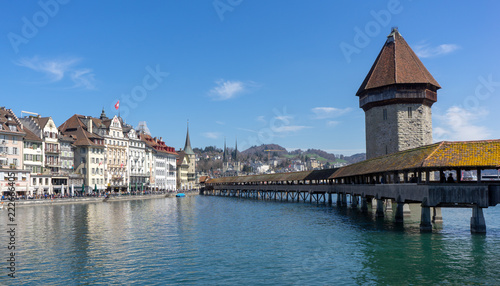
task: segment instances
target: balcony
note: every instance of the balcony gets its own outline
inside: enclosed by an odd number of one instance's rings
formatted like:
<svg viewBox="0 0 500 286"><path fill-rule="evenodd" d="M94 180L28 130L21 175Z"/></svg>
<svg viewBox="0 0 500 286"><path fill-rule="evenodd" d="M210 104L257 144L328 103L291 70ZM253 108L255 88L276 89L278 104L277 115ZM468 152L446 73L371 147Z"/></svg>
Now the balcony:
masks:
<svg viewBox="0 0 500 286"><path fill-rule="evenodd" d="M59 167L61 166L60 162L54 162L48 161L50 162L46 162L45 165L49 167Z"/></svg>
<svg viewBox="0 0 500 286"><path fill-rule="evenodd" d="M56 154L60 154L60 150L58 149L47 149L46 148L45 153L49 154L47 153Z"/></svg>

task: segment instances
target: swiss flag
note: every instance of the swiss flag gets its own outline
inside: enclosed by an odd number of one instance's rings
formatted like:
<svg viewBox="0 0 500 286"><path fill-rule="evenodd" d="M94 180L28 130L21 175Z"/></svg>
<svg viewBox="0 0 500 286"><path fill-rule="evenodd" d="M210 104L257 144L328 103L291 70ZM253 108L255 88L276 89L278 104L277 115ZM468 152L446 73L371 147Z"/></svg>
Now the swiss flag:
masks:
<svg viewBox="0 0 500 286"><path fill-rule="evenodd" d="M119 100L118 100L114 107L116 107L114 108L118 110L119 108Z"/></svg>

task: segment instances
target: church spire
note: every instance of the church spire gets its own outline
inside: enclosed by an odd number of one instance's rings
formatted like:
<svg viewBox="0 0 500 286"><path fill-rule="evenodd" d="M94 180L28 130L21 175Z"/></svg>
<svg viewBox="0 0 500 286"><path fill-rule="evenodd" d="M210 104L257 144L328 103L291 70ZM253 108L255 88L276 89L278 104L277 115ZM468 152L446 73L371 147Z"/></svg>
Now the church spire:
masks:
<svg viewBox="0 0 500 286"><path fill-rule="evenodd" d="M235 148L234 155L233 157L235 162L239 161L238 160L238 158L237 154L238 156L237 141L237 137L235 143Z"/></svg>
<svg viewBox="0 0 500 286"><path fill-rule="evenodd" d="M223 162L227 162L227 154L226 141L226 137L224 137L224 143L223 158Z"/></svg>
<svg viewBox="0 0 500 286"><path fill-rule="evenodd" d="M185 154L190 155L195 155L195 154L191 146L189 132L189 120L187 123L187 131L186 140L185 144L184 149Z"/></svg>

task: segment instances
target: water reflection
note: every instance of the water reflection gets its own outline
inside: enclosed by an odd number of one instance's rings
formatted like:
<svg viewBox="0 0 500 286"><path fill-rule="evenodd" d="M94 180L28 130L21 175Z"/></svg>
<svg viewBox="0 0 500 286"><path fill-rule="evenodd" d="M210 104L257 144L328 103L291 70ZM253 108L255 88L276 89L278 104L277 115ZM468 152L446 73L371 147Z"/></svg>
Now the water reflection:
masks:
<svg viewBox="0 0 500 286"><path fill-rule="evenodd" d="M365 214L350 208L314 204L267 202L228 198L204 197L187 197L89 204L23 207L18 209L19 238L19 277L15 285L47 284L52 285L79 284L170 284L181 283L205 285L264 284L432 284L443 283L454 284L495 283L500 277L500 263L497 258L500 248L500 223L494 219L500 212L498 207L485 211L488 228L488 235L471 235L468 226L470 210L443 210L444 224L442 229L435 229L433 233L421 234L419 230L420 212L418 206L412 206L412 217L406 217L403 225L394 222L394 213L383 218L376 218L373 210ZM0 225L6 226L6 215L0 212ZM5 232L0 232L0 241L5 242L7 237ZM2 274L0 284L11 283ZM0 254L6 258L6 250L3 246Z"/></svg>

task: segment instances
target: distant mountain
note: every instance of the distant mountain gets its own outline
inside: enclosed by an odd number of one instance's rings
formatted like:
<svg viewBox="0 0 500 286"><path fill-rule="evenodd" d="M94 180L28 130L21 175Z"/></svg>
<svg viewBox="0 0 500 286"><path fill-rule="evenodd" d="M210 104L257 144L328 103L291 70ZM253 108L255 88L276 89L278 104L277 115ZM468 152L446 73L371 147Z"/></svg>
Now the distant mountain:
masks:
<svg viewBox="0 0 500 286"><path fill-rule="evenodd" d="M336 161L337 158L336 157L334 154L328 153L322 150L316 149L309 149L304 153L310 154L314 154L326 159L327 161L332 162Z"/></svg>
<svg viewBox="0 0 500 286"><path fill-rule="evenodd" d="M359 153L351 156L344 156L343 161L344 159L347 163L352 164L366 160L366 154L364 153Z"/></svg>
<svg viewBox="0 0 500 286"><path fill-rule="evenodd" d="M277 152L279 157L279 155L288 154L286 148L276 144L263 144L263 145L251 147L241 152L241 154L250 156L255 155L267 155L267 151L266 153L265 150L271 150L271 155L273 152ZM274 151L274 150L278 150L279 151Z"/></svg>
<svg viewBox="0 0 500 286"><path fill-rule="evenodd" d="M351 156L337 155L332 154L322 150L316 149L309 149L305 151L298 149L287 153L286 148L276 144L264 144L259 146L254 146L241 152L241 154L247 157L267 157L268 155L281 157L305 159L303 158L315 158L322 161L345 163L351 164L359 162L365 160L367 154L363 153L359 154L355 154ZM272 150L269 155L265 150Z"/></svg>

